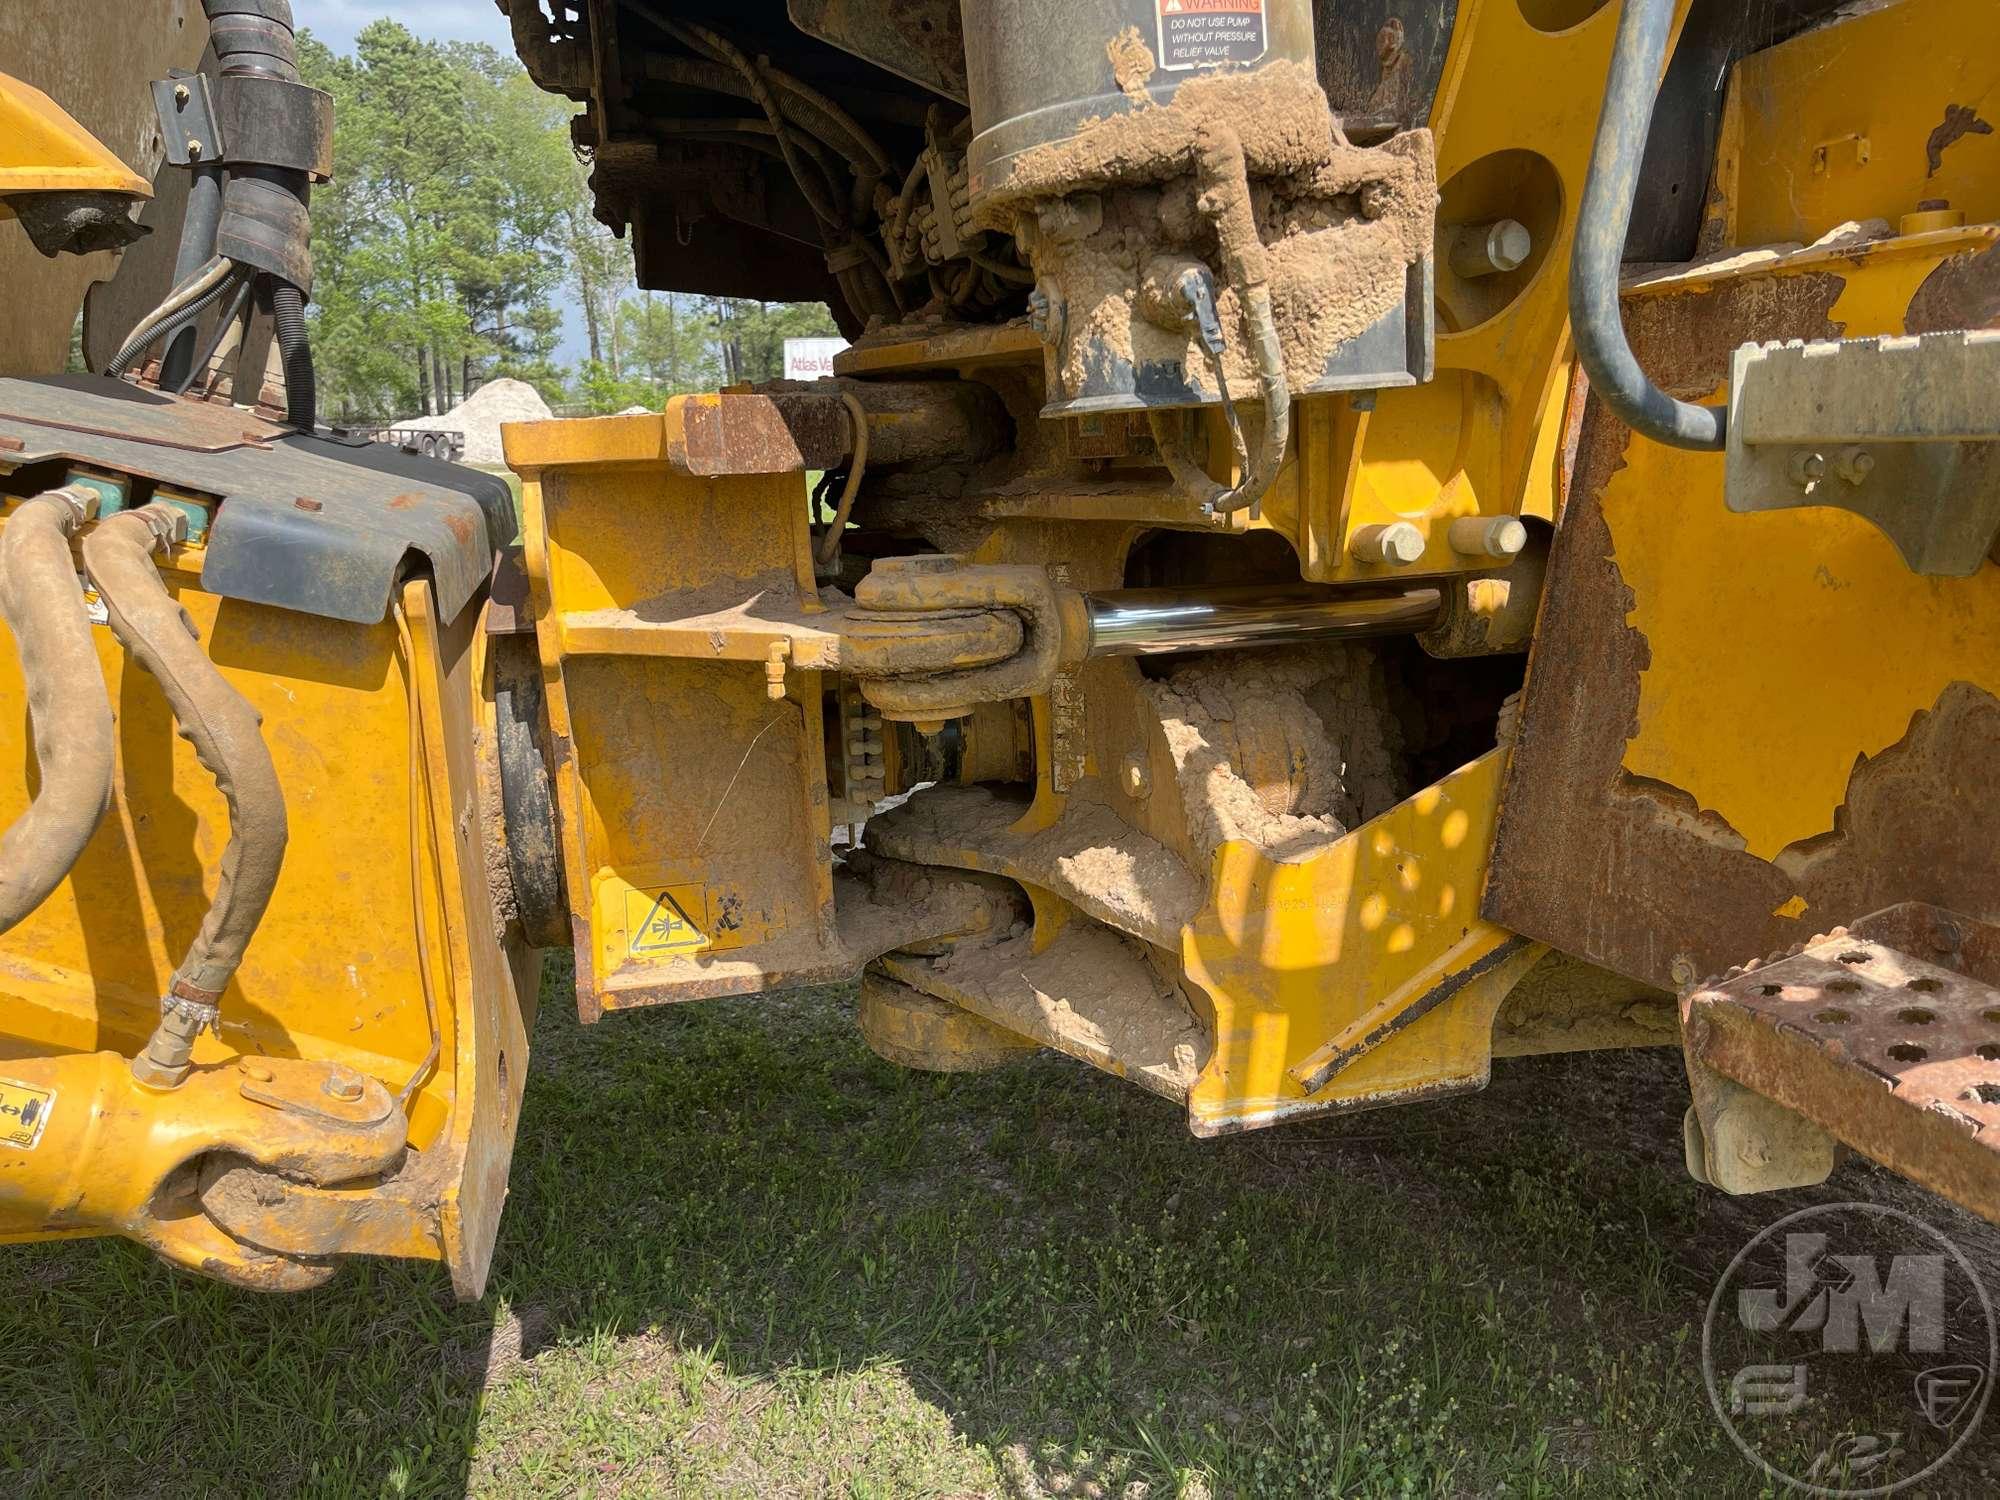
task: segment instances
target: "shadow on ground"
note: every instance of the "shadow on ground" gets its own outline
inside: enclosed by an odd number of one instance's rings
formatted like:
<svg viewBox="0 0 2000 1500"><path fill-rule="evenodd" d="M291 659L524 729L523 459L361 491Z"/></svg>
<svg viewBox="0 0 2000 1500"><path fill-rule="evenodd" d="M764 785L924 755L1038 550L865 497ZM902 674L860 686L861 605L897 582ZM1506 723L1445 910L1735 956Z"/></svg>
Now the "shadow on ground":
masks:
<svg viewBox="0 0 2000 1500"><path fill-rule="evenodd" d="M1988 1264L2000 1260L1995 1232L1859 1163L1816 1192L1734 1202L1695 1189L1678 1161L1684 1089L1676 1053L1600 1054L1501 1063L1485 1095L1203 1144L1167 1104L1054 1056L978 1078L910 1075L879 1062L857 1042L844 989L717 1003L578 1027L559 984L545 1006L492 1289L485 1304L457 1308L442 1277L424 1268L362 1264L308 1297L261 1299L170 1272L129 1246L89 1241L0 1254L0 1470L17 1494L265 1494L1222 1495L1226 1494L1757 1493L1757 1480L1710 1414L1699 1370L1700 1322L1714 1281L1746 1238L1793 1207L1860 1196L1913 1205ZM1992 1493L1992 1446L1961 1454L1938 1493Z"/></svg>

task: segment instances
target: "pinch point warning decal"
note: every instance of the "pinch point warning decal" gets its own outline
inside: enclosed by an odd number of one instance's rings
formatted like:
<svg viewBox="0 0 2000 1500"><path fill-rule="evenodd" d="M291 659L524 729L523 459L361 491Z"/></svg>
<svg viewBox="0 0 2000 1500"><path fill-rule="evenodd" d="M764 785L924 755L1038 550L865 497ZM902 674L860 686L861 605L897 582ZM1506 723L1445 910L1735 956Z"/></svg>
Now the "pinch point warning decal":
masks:
<svg viewBox="0 0 2000 1500"><path fill-rule="evenodd" d="M1159 65L1170 72L1259 61L1269 49L1264 0L1158 0Z"/></svg>
<svg viewBox="0 0 2000 1500"><path fill-rule="evenodd" d="M702 887L693 885L643 890L628 890L626 896L628 951L633 956L660 956L697 952L709 947L707 893Z"/></svg>
<svg viewBox="0 0 2000 1500"><path fill-rule="evenodd" d="M0 1079L0 1145L32 1151L39 1142L53 1103L53 1091Z"/></svg>

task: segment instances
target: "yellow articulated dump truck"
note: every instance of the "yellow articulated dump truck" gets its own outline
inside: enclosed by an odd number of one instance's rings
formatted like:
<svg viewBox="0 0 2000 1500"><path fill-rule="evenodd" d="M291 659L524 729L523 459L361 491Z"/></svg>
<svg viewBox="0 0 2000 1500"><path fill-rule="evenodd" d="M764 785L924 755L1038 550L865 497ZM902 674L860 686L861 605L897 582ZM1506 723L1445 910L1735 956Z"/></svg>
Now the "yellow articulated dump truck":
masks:
<svg viewBox="0 0 2000 1500"><path fill-rule="evenodd" d="M300 82L285 0L189 0L161 34L49 39L59 6L25 5L0 77L0 500L0 1239L122 1234L197 1272L272 1291L313 1287L361 1254L441 1260L461 1296L482 1293L505 1195L542 952L572 949L582 1018L856 977L866 1041L912 1069L985 1069L1052 1047L1174 1102L1202 1138L1481 1089L1497 1056L1644 1045L1685 1052L1687 1170L1726 1194L1819 1183L1853 1149L1993 1220L2000 1211L2000 10L1987 0L1463 0L1396 6L1381 0L500 0L531 77L572 100L600 217L631 240L642 286L829 305L851 341L832 378L673 398L661 412L508 427L519 506L500 477L384 448L319 421L310 342L310 191L333 173L330 100ZM89 284L79 374L52 374Z"/></svg>

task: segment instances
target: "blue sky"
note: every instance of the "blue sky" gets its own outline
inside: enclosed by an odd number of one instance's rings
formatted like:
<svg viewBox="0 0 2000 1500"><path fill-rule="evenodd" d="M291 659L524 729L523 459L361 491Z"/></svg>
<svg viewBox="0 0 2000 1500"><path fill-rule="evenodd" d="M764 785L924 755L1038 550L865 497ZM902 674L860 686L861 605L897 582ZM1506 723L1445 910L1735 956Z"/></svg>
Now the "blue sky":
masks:
<svg viewBox="0 0 2000 1500"><path fill-rule="evenodd" d="M509 26L492 0L416 0L398 5L382 0L293 0L294 20L339 52L351 49L355 34L373 20L391 14L417 35L448 40L485 41L512 55Z"/></svg>
<svg viewBox="0 0 2000 1500"><path fill-rule="evenodd" d="M410 3L392 4L382 0L293 0L294 20L339 53L351 50L356 34L369 23L386 15L396 18L416 35L439 40L484 41L510 56L514 55L509 25L492 0L414 0ZM572 301L563 305L563 338L556 357L572 363L582 360L587 350L587 337L581 311Z"/></svg>

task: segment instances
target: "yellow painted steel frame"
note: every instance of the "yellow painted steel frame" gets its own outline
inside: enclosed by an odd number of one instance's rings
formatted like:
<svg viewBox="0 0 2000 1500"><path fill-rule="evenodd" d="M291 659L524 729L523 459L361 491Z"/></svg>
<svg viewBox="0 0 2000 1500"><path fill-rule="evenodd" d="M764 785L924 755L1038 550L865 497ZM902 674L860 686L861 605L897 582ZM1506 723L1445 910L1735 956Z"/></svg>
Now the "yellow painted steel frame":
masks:
<svg viewBox="0 0 2000 1500"><path fill-rule="evenodd" d="M835 971L826 775L817 672L838 655L813 593L801 480L794 474L702 479L676 464L675 432L694 408L680 397L663 414L510 428L508 459L526 480L526 539L550 709L583 1013L789 984ZM1491 570L1446 542L1451 519L1486 513L1555 519L1572 408L1565 269L1617 16L1614 6L1546 31L1505 0L1461 4L1434 114L1445 229L1506 213L1528 217L1537 253L1519 273L1476 288L1440 271L1439 379L1418 389L1300 401L1295 452L1257 514L1230 518L1228 531L1275 530L1292 542L1306 579L1363 582L1392 571L1354 559L1348 541L1362 525L1410 519L1428 538L1425 556L1397 578ZM1485 1081L1500 1002L1546 951L1478 917L1505 758L1497 749L1345 837L1287 855L1226 843L1193 882L1209 894L1185 926L1125 925L1177 971L1213 1042L1190 1086L1150 1067L1146 1085L1185 1098L1194 1130L1210 1135L1300 1116L1476 1087ZM1130 663L1089 663L1034 705L1038 774L1033 803L1001 841L1011 846L1056 826L1074 799L1104 804L1126 825L1191 861L1178 794L1135 799L1110 770L1137 752L1161 785L1175 776L1158 724ZM990 531L971 561L1043 564L1074 588L1117 586L1127 549L1147 527L1213 531L1163 480L1070 494L1061 480L980 501ZM1037 366L1040 346L1028 329L1010 326L856 349L841 358L850 377ZM1038 953L1080 914L1065 894L1003 852L945 836L922 857L1014 877L1033 899ZM1053 1041L1116 1073L1128 1064L1096 1042ZM921 988L921 964L892 968Z"/></svg>
<svg viewBox="0 0 2000 1500"><path fill-rule="evenodd" d="M548 696L582 1015L845 976L852 961L836 942L820 668L837 661L837 640L812 584L801 474L695 477L678 464L671 435L699 398L675 398L665 414L527 424L504 430L509 461L524 475L524 536ZM1151 1083L1187 1102L1191 1126L1204 1135L1484 1085L1500 1001L1545 950L1478 918L1505 753L1497 749L1342 838L1282 854L1231 841L1215 853L1207 902L1185 927L1126 927L1179 969L1212 1041L1193 1086ZM1172 760L1133 663L1091 662L1075 677L1087 719L1075 792L1059 792L1052 779L1056 711L1048 697L1034 700L1039 769L1034 798L1002 841L1051 828L1075 796L1108 803L1122 821L1175 850L1186 845L1185 788L1135 800L1103 775L1135 744L1147 746L1163 788L1174 783ZM1051 564L1077 588L1114 581L1137 528L1062 525L1007 528L973 558ZM1015 878L1034 901L1037 952L1079 915L1067 894L998 848L945 835L922 858ZM1097 1043L1060 1036L1052 1043L1121 1075L1132 1062Z"/></svg>
<svg viewBox="0 0 2000 1500"><path fill-rule="evenodd" d="M43 91L0 72L0 218L14 217L5 199L16 193L59 191L88 191L124 194L137 200L152 198L151 186L73 119Z"/></svg>
<svg viewBox="0 0 2000 1500"><path fill-rule="evenodd" d="M1940 211L1947 222L1911 224L1911 229L2000 220L2000 100L1995 97L2000 41L2000 9L1984 0L1902 0L1810 31L1740 62L1732 73L1704 230L1704 249L1809 241L1841 224L1879 219L1899 228L1905 216Z"/></svg>
<svg viewBox="0 0 2000 1500"><path fill-rule="evenodd" d="M0 1241L72 1233L127 1232L213 1273L270 1285L269 1258L372 1253L446 1261L461 1295L478 1296L491 1257L526 1059L535 974L524 947L500 931L487 885L484 843L498 788L478 764L478 742L492 743L479 607L444 625L424 581L402 587L391 621L357 626L207 595L199 589L202 549L183 545L162 570L219 669L258 708L288 804L290 848L271 906L221 1007L223 1035L200 1040L189 1085L143 1099L146 1121L112 1106L129 1057L153 1028L162 992L205 910L228 827L226 809L154 683L100 626L100 657L116 713L119 770L113 805L68 881L0 942L0 1079L51 1087L50 1124L41 1150L0 1144ZM285 1077L294 1060L348 1067L391 1095L414 1084L405 1122L399 1110L387 1160L333 1153L362 1184L326 1191L295 1185L224 1232L207 1225L180 1255L162 1237L154 1191L189 1155L222 1150L264 1161L284 1133L273 1111L244 1101L259 1085L237 1066ZM21 813L38 780L26 732L0 760L0 823ZM25 727L26 706L11 641L0 641L0 718ZM83 1114L96 1115L90 1170L80 1178L56 1148Z"/></svg>
<svg viewBox="0 0 2000 1500"><path fill-rule="evenodd" d="M1857 765L1884 754L1957 682L2000 694L2000 565L1961 579L1913 575L1887 536L1856 514L1829 506L1737 515L1723 508L1722 459L1634 441L1602 500L1619 567L1636 603L1629 621L1648 641L1653 666L1641 675L1637 725L1623 757L1628 772L1683 789L1752 853L1783 868L1811 861L1813 841L1836 831ZM1949 316L2000 323L2000 9L1984 0L1905 0L1798 36L1740 64L1730 86L1707 231L1720 248L1777 242L1786 254L1650 279L1627 294L1641 317L1647 299L1738 290L1771 306L1825 307L1813 336L1853 339L1904 332L1922 291L1944 267L1965 274L1968 293L1950 301ZM1716 623L1737 618L1753 599L1758 648L1717 652ZM1809 245L1844 224L1873 220L1906 232L1843 246ZM1867 685L1843 694L1839 715L1816 711L1830 680ZM1784 736L1759 732L1766 721L1791 726ZM1714 402L1726 391L1679 393Z"/></svg>
<svg viewBox="0 0 2000 1500"><path fill-rule="evenodd" d="M1780 866L1812 859L1811 842L1835 831L1858 765L1893 747L1958 682L2000 695L2000 566L1989 563L1967 578L1913 574L1887 535L1853 512L1825 506L1736 515L1723 505L1722 456L1669 449L1634 439L1602 498L1616 562L1633 598L1629 622L1648 642L1651 666L1641 674L1637 720L1622 761L1631 775L1683 790L1749 853ZM1627 295L1633 304L1681 293L1763 284L1779 299L1790 286L1831 303L1826 318L1849 339L1902 333L1914 294L1943 264L2000 247L2000 224L1885 239L1847 250L1798 252L1763 264L1658 278ZM1745 650L1716 624L1739 616L1748 601L1754 613L1756 648ZM1867 685L1842 694L1837 716L1818 711L1833 680ZM1764 731L1773 722L1790 726L1784 735ZM1812 922L1804 909L1785 914ZM1704 396L1720 401L1725 385Z"/></svg>
<svg viewBox="0 0 2000 1500"><path fill-rule="evenodd" d="M663 999L740 993L845 973L834 930L829 810L819 673L835 642L813 622L824 611L814 582L802 475L798 471L714 480L689 475L674 460L673 434L692 398L676 398L665 414L526 424L503 429L508 460L524 478L523 532L555 751L562 848L575 932L578 1004L584 1017Z"/></svg>
<svg viewBox="0 0 2000 1500"><path fill-rule="evenodd" d="M1553 522L1560 503L1566 437L1580 412L1569 352L1568 261L1617 21L1617 5L1539 7L1542 11L1584 12L1573 24L1535 25L1518 0L1461 0L1432 115L1441 196L1436 377L1424 385L1353 396L1307 397L1295 403L1294 452L1257 510L1231 516L1229 531L1274 530L1291 541L1307 581L1361 582L1490 571L1493 562L1457 552L1447 538L1454 519L1515 514ZM951 370L968 377L1000 364L1040 363L1041 341L1023 324L953 331L908 343L866 345L840 355L835 368L846 376L896 376L922 370ZM1133 521L1213 531L1187 500L1162 483L1155 492L1034 496L1010 507L1021 516ZM1525 220L1535 243L1531 259L1515 272L1469 284L1453 275L1445 251L1452 230L1505 215ZM1403 567L1360 560L1349 545L1361 527L1408 521L1426 538L1421 558ZM1210 412L1208 449L1214 477L1227 480L1229 445L1221 414Z"/></svg>
<svg viewBox="0 0 2000 1500"><path fill-rule="evenodd" d="M1215 854L1208 905L1182 935L1181 956L1187 981L1204 991L1213 1009L1214 1052L1188 1100L1195 1133L1209 1135L1275 1123L1286 1118L1476 1090L1487 1083L1499 1004L1547 951L1477 916L1504 772L1504 751L1494 751L1303 859L1280 859L1252 845L1227 842Z"/></svg>

